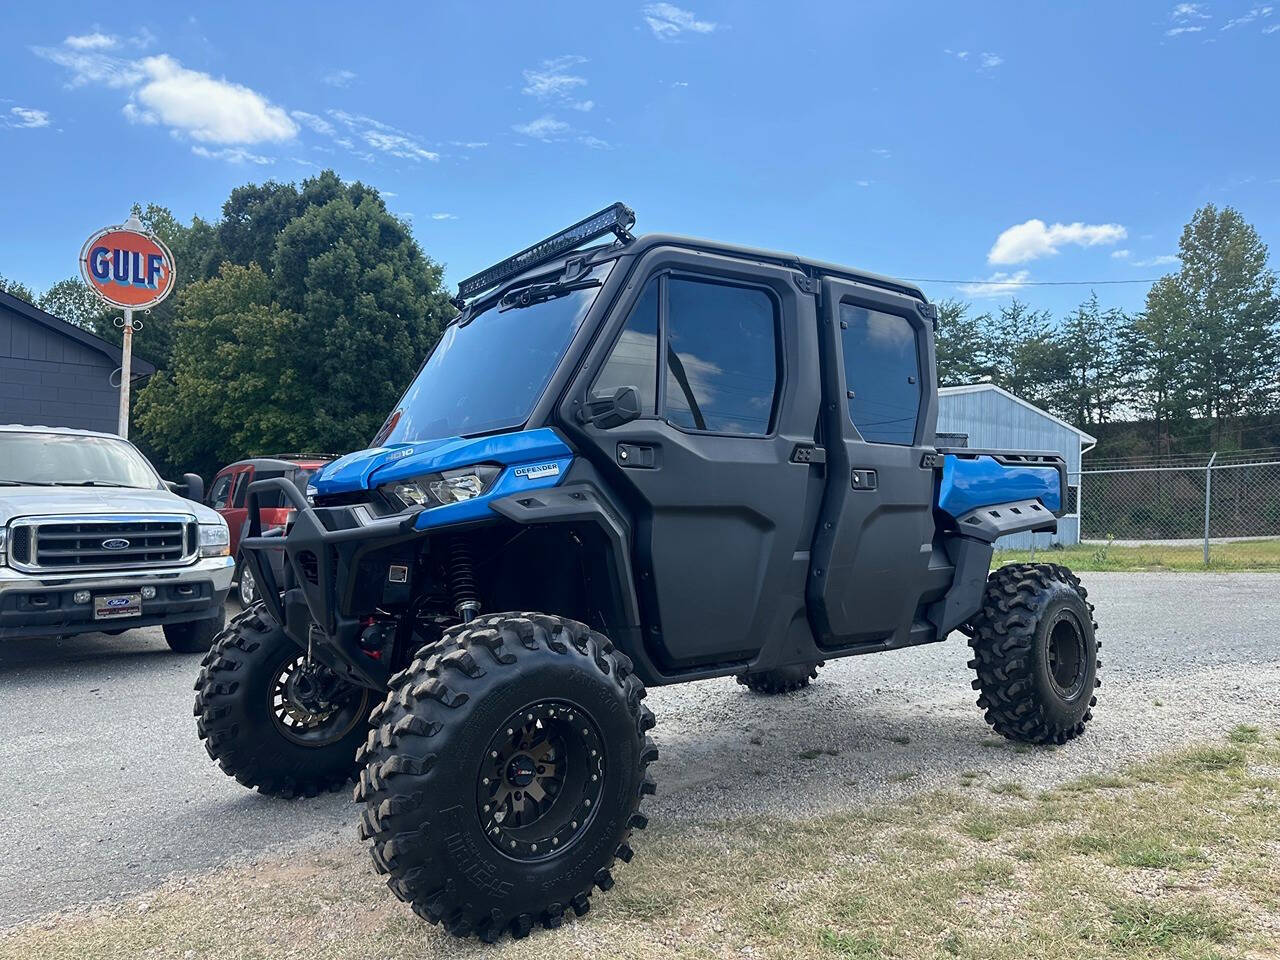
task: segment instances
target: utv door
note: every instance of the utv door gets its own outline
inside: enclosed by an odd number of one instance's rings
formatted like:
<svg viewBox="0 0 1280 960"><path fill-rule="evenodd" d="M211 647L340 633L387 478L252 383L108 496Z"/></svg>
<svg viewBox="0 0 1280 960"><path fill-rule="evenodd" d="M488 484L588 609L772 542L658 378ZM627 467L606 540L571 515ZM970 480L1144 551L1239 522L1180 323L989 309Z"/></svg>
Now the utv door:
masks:
<svg viewBox="0 0 1280 960"><path fill-rule="evenodd" d="M920 300L828 277L822 287L823 422L830 476L815 543L809 596L815 632L821 645L828 648L899 646L926 638L910 634L916 610L928 583L933 534L934 436L937 415L931 319Z"/></svg>
<svg viewBox="0 0 1280 960"><path fill-rule="evenodd" d="M821 473L792 460L796 448L812 448L820 400L814 299L797 288L792 270L660 247L642 258L604 325L564 408L570 427L634 519L632 560L646 653L661 672L672 673L752 659L770 639L784 636L797 625L813 650L803 608L808 552L821 495ZM573 415L583 401L610 396L621 386L637 388L641 417L606 429Z"/></svg>

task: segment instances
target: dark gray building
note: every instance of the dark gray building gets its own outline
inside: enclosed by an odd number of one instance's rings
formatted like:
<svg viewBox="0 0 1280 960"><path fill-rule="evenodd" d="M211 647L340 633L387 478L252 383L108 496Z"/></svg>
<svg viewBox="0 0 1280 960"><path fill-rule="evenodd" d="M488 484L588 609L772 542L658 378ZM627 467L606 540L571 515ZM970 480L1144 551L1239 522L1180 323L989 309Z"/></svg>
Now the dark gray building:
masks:
<svg viewBox="0 0 1280 960"><path fill-rule="evenodd" d="M118 370L121 363L121 348L0 290L0 423L72 427L114 433L118 425ZM134 384L155 372L154 366L135 356L132 363Z"/></svg>

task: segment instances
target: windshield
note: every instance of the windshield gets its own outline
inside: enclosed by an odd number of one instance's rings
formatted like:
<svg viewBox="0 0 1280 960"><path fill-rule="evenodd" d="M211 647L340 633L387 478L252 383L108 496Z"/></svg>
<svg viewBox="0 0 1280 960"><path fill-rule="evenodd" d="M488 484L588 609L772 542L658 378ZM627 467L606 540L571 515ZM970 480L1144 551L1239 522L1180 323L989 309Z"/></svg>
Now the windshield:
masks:
<svg viewBox="0 0 1280 960"><path fill-rule="evenodd" d="M28 432L0 432L0 484L111 486L159 489L159 478L147 460L130 444L121 440L104 437Z"/></svg>
<svg viewBox="0 0 1280 960"><path fill-rule="evenodd" d="M572 291L523 306L495 303L463 326L451 325L374 440L374 445L447 438L503 430L524 424L595 299L612 266L612 260L599 265L574 282ZM599 281L597 285L579 286L585 281Z"/></svg>

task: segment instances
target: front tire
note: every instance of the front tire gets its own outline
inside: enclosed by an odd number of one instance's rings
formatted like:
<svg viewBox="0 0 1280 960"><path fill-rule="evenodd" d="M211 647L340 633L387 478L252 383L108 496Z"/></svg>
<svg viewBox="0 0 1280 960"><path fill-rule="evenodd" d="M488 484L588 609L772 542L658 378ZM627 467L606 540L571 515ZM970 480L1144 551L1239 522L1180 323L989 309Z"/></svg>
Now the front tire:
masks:
<svg viewBox="0 0 1280 960"><path fill-rule="evenodd" d="M338 789L357 773L356 751L365 738L373 691L344 682L318 663L307 664L304 653L258 602L232 620L202 662L194 708L199 736L211 758L240 783L268 795L290 798Z"/></svg>
<svg viewBox="0 0 1280 960"><path fill-rule="evenodd" d="M242 557L238 562L236 579L237 597L243 610L249 608L257 599L257 586L256 581L249 566Z"/></svg>
<svg viewBox="0 0 1280 960"><path fill-rule="evenodd" d="M567 910L586 914L593 889L609 890L615 859L631 860L630 833L648 822L638 810L642 796L656 789L645 771L658 752L644 732L653 726L653 714L639 703L646 694L627 657L604 636L575 621L533 613L487 615L448 630L439 642L423 647L408 668L392 677L388 699L375 709L355 799L364 803L359 836L372 842L374 868L388 876L388 887L420 916L460 937L475 935L491 943L507 932L521 938L538 922L549 929L561 925Z"/></svg>
<svg viewBox="0 0 1280 960"><path fill-rule="evenodd" d="M225 611L220 608L215 616L206 619L163 625L162 630L167 643L174 652L183 653L194 653L208 651L215 640L225 627Z"/></svg>
<svg viewBox="0 0 1280 960"><path fill-rule="evenodd" d="M820 661L814 664L805 664L793 665L762 671L739 674L736 679L738 683L747 687L753 692L764 695L775 695L793 692L808 686L810 681L817 678L817 669L824 664Z"/></svg>
<svg viewBox="0 0 1280 960"><path fill-rule="evenodd" d="M968 663L978 674L972 686L981 693L977 704L984 710L987 722L1007 739L1040 744L1063 743L1082 734L1097 702L1095 688L1101 685L1093 608L1079 579L1064 565L1042 564L1009 564L990 573L981 612L972 619L970 644L976 656Z"/></svg>

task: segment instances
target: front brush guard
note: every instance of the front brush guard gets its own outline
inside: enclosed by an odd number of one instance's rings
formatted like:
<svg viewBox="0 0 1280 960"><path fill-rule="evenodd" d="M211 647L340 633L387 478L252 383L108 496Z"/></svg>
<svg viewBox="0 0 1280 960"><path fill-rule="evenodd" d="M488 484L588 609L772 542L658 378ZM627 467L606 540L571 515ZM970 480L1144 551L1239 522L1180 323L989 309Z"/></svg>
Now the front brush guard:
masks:
<svg viewBox="0 0 1280 960"><path fill-rule="evenodd" d="M361 652L358 641L366 625L364 618L349 614L351 585L361 557L372 549L381 549L398 540L424 536L412 528L417 514L364 521L349 508L328 508L324 511L331 524L326 526L318 510L310 505L297 486L281 476L252 482L247 489L248 529L240 547L259 588L259 594L270 616L283 626L287 635L341 675L364 686L385 689L391 666ZM260 499L265 493L281 493L297 513L285 536L263 533L260 514ZM277 582L266 551L284 551L285 584ZM334 522L342 524L340 529L329 529Z"/></svg>

